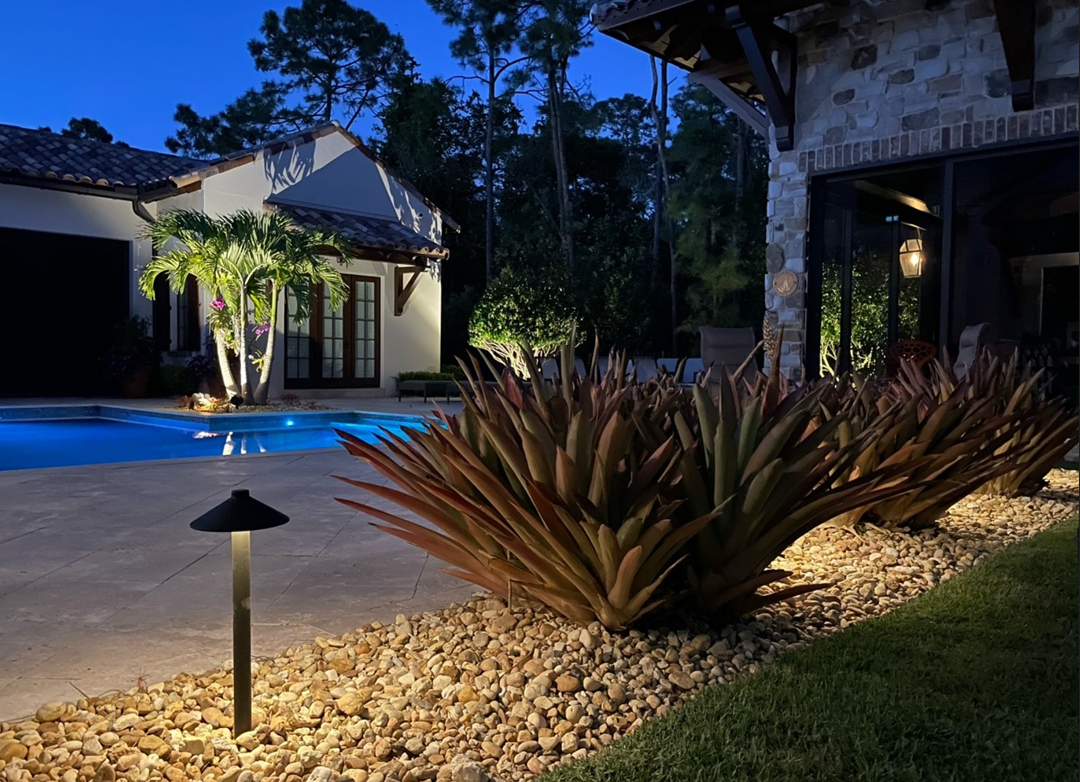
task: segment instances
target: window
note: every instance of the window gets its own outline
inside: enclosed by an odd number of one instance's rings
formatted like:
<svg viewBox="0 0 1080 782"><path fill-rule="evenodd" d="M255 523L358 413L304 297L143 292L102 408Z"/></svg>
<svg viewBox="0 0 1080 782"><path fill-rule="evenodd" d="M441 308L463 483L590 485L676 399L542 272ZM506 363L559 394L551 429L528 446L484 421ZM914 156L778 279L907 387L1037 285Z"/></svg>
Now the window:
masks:
<svg viewBox="0 0 1080 782"><path fill-rule="evenodd" d="M380 333L379 278L344 275L350 296L336 309L331 306L329 292L322 285L313 290L312 301L303 318L296 320L301 307L293 291L289 291L286 298L286 386L295 388L312 387L377 387L380 382Z"/></svg>

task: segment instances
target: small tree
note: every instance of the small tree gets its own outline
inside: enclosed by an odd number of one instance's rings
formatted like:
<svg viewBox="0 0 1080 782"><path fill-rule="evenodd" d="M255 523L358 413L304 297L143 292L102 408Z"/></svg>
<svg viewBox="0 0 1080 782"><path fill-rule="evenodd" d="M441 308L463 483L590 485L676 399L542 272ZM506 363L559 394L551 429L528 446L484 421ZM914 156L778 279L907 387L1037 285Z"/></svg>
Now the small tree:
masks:
<svg viewBox="0 0 1080 782"><path fill-rule="evenodd" d="M562 270L535 270L508 265L487 289L474 311L469 326L470 344L485 350L507 365L520 376L526 376L529 361L539 362L558 353L561 346L571 339L578 321L578 313Z"/></svg>
<svg viewBox="0 0 1080 782"><path fill-rule="evenodd" d="M345 257L347 243L334 233L302 229L284 213L242 211L216 219L196 211L180 210L165 213L149 225L145 233L160 254L144 269L139 282L142 293L153 300L155 279L165 273L174 292L182 291L190 275L213 296L208 322L214 337L221 374L228 396L240 395L248 405L267 403L280 296L285 287L294 290L299 307L294 316L299 322L307 318L312 286L323 284L329 289L331 306L338 307L347 295L347 287L338 271L323 255L328 250ZM247 371L249 359L259 368L258 386L253 392ZM229 362L229 350L241 357L239 381L234 377ZM257 338L266 334L263 350L257 352ZM259 325L249 334L252 316Z"/></svg>

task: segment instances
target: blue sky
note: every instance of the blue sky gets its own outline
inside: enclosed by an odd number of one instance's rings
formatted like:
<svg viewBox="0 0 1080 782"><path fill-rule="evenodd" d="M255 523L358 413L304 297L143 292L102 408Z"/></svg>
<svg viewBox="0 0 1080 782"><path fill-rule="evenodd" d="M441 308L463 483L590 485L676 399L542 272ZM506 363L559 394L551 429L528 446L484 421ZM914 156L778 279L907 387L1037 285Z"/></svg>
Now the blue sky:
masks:
<svg viewBox="0 0 1080 782"><path fill-rule="evenodd" d="M246 41L256 36L263 12L271 7L281 10L290 3L271 0L185 0L169 3L158 0L38 0L34 2L12 2L5 7L2 28L4 45L0 49L0 123L31 127L47 125L58 131L73 116L88 116L101 122L115 137L136 147L163 150L164 139L174 131L173 113L177 102L189 102L201 113L212 113L261 80L246 50ZM450 77L464 72L447 51L455 31L444 26L424 0L354 0L403 36L424 77ZM573 63L574 81L586 80L598 99L632 92L647 95L650 84L648 56L596 33L593 46ZM366 138L371 123L358 129Z"/></svg>

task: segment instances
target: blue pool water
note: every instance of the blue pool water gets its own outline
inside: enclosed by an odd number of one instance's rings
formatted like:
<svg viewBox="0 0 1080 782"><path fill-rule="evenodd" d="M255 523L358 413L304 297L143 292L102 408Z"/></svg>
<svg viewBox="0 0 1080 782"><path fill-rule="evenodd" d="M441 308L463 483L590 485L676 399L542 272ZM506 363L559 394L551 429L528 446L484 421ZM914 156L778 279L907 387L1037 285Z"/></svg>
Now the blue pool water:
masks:
<svg viewBox="0 0 1080 782"><path fill-rule="evenodd" d="M373 443L377 434L388 431L399 434L421 426L422 419L412 416L377 416L351 412L279 414L216 417L205 421L168 414L157 415L120 409L83 407L22 410L13 415L11 407L0 412L0 471L48 467L253 454L339 447L335 427Z"/></svg>

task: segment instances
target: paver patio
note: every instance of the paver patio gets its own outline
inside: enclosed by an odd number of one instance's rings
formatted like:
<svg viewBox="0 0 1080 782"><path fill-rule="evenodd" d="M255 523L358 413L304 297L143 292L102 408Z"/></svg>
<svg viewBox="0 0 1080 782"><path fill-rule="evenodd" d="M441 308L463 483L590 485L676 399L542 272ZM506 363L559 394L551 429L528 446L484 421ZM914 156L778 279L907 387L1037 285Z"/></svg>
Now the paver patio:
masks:
<svg viewBox="0 0 1080 782"><path fill-rule="evenodd" d="M333 501L334 496L360 497L360 492L333 479L333 473L381 481L373 470L339 450L241 457L0 472L0 720L23 716L47 700L66 700L158 681L182 671L197 672L231 659L230 549L228 536L194 532L188 523L241 487L292 517L288 526L253 534L253 646L255 656L268 655L321 634L341 634L363 623L448 605L476 590L446 575L424 553L371 527L367 518ZM422 411L402 404L384 409L415 413Z"/></svg>

